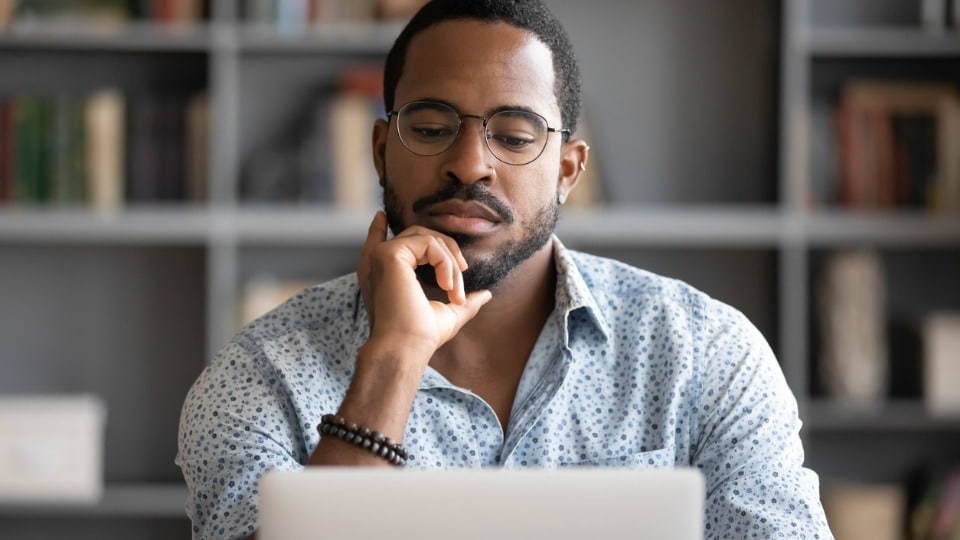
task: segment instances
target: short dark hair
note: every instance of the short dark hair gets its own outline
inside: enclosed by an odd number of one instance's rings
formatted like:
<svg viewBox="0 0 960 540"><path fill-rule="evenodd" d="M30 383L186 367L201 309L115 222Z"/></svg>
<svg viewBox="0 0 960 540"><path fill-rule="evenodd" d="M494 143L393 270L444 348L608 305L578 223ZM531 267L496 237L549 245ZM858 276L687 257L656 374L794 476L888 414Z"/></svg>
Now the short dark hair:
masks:
<svg viewBox="0 0 960 540"><path fill-rule="evenodd" d="M450 20L469 19L492 23L503 22L532 33L551 50L555 77L554 93L561 111L563 127L575 132L581 104L581 86L579 66L568 36L559 21L540 0L431 0L416 13L398 36L387 57L384 72L384 98L386 110L393 110L396 88L402 74L409 44L414 36L438 23Z"/></svg>

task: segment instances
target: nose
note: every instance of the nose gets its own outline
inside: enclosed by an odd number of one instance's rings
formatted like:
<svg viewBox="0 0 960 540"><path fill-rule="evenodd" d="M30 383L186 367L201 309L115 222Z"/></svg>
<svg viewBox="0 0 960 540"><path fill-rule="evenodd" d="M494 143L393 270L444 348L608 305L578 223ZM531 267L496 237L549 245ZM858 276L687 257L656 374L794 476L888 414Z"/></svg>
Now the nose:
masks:
<svg viewBox="0 0 960 540"><path fill-rule="evenodd" d="M465 114L459 135L450 147L442 154L445 159L443 166L443 175L454 178L465 185L480 181L490 181L495 179L497 158L489 151L486 141L484 121L481 117L467 116Z"/></svg>

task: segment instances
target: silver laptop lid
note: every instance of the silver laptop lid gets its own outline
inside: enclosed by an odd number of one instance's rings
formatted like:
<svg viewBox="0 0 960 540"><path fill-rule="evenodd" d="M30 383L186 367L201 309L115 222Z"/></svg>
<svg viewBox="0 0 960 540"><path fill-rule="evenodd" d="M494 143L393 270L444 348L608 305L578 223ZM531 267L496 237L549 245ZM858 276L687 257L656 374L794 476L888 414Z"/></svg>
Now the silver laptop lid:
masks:
<svg viewBox="0 0 960 540"><path fill-rule="evenodd" d="M560 470L526 469L469 469L432 472L395 469L311 467L299 472L268 472L261 481L260 540L387 538L394 540L470 540L545 539L556 540L665 538L682 540L703 538L704 481L700 472L692 468L645 470L587 468Z"/></svg>

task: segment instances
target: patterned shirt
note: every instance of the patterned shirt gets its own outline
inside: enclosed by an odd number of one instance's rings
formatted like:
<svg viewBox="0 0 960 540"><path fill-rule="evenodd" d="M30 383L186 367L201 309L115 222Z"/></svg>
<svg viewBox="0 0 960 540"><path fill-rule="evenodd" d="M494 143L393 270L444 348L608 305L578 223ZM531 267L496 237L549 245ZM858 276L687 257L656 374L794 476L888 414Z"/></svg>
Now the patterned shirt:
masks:
<svg viewBox="0 0 960 540"><path fill-rule="evenodd" d="M685 284L608 259L568 250L554 237L554 257L557 276L555 308L544 327L522 375L505 433L493 409L471 390L455 386L429 366L416 394L403 440L411 455L407 468L502 467L653 467L696 466L706 478L706 538L831 538L819 499L817 475L803 467L797 406L775 358L761 334L741 313ZM257 528L257 481L268 469L301 469L319 441L316 427L323 414L337 411L350 382L358 350L370 333L355 273L307 289L248 326L222 350L190 389L182 412L177 460L191 493L186 507L196 538L245 537Z"/></svg>

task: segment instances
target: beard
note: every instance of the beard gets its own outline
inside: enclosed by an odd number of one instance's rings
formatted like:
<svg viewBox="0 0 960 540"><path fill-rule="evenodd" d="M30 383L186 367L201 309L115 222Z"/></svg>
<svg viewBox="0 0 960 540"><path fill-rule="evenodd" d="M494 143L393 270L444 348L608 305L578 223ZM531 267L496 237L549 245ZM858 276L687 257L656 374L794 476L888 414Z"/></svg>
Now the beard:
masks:
<svg viewBox="0 0 960 540"><path fill-rule="evenodd" d="M468 268L463 274L464 285L467 293L482 290L492 290L508 276L512 270L528 259L550 241L556 227L559 213L559 205L554 197L546 204L527 222L521 222L522 237L513 239L498 247L489 258L467 258ZM512 224L516 219L510 207L494 196L480 182L466 185L452 179L448 186L434 194L415 201L412 207L414 214L431 205L450 199L471 200L483 204L495 212L504 224ZM403 219L403 210L388 178L384 176L381 180L383 188L383 204L390 229L395 236L411 225ZM417 268L416 273L421 285L438 289L433 266L423 265ZM462 249L479 240L473 235L438 231L454 239Z"/></svg>

